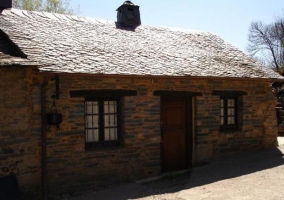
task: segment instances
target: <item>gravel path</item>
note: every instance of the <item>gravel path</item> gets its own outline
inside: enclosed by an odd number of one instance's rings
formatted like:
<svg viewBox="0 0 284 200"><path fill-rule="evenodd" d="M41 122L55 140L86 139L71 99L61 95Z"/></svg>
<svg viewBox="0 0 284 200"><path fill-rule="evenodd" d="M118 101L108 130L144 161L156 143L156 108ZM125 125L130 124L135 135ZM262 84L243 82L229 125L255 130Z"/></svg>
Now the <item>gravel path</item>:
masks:
<svg viewBox="0 0 284 200"><path fill-rule="evenodd" d="M159 180L143 183L137 183L127 184L101 191L89 193L81 196L69 198L72 200L124 200L128 199L151 200L186 200L190 199L207 200L222 200L226 199L249 200L253 199L262 200L284 200L284 160L283 156L284 150L284 136L278 139L279 143L279 147L275 149L257 151L253 152L237 153L223 156L211 159L209 163L203 166L194 168L191 172L186 172L180 175L169 175Z"/></svg>

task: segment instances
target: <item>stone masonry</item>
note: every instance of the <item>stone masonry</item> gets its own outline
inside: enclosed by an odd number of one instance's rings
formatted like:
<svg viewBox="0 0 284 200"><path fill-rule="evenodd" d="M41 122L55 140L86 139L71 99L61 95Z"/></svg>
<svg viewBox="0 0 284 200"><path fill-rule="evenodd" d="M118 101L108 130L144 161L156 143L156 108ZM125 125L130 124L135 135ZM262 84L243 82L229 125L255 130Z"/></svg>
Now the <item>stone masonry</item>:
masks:
<svg viewBox="0 0 284 200"><path fill-rule="evenodd" d="M48 138L47 147L48 188L51 194L60 194L89 189L97 189L108 185L135 180L160 174L160 142L161 138L160 125L160 97L152 95L155 90L184 91L202 92L202 96L195 97L193 113L194 119L194 139L193 150L194 163L198 163L221 153L233 151L243 151L251 149L269 148L277 146L277 136L275 112L275 100L271 92L268 80L224 80L218 79L210 80L206 79L142 78L99 78L92 76L72 76L60 76L60 99L56 101L57 107L63 116L63 121L58 132L54 126L47 133ZM70 98L70 90L121 89L137 90L137 96L127 97L122 98L123 106L123 146L114 148L99 148L92 150L85 150L84 143L84 98ZM219 96L212 96L212 90L246 91L247 95L242 96L242 127L240 131L227 133L219 132L220 119ZM50 81L47 87L47 111L51 105L51 97L55 92L55 81Z"/></svg>
<svg viewBox="0 0 284 200"><path fill-rule="evenodd" d="M40 196L40 172L41 168L40 163L40 132L32 130L32 111L33 107L32 98L32 69L23 67L0 67L0 90L1 88L0 97L0 113L1 118L0 127L0 177L8 175L15 174L22 194L25 199L32 199Z"/></svg>
<svg viewBox="0 0 284 200"><path fill-rule="evenodd" d="M60 83L59 87L60 99L56 101L58 111L63 115L63 121L58 131L54 126L47 127L47 174L48 196L56 196L67 193L75 193L90 189L99 189L109 185L136 180L161 174L160 143L161 139L160 122L160 97L152 95L155 90L202 92L202 96L193 97L193 157L196 164L221 153L232 151L243 151L252 149L271 148L277 146L277 132L275 110L276 101L273 96L267 79L259 80L215 79L179 78L107 77L100 77L89 75L59 75ZM29 68L9 68L1 67L0 72L1 81L0 85L1 91L0 96L1 102L0 109L2 118L0 132L0 175L16 174L20 188L26 199L40 198L41 179L41 86L44 75L38 75ZM123 124L122 131L123 143L120 147L106 148L97 148L93 150L86 150L84 139L84 97L70 98L70 90L89 90L93 89L124 89L137 91L137 96L127 96L122 98L122 116ZM244 91L248 94L242 96L242 122L241 131L225 133L219 131L220 118L219 97L212 95L212 90ZM55 81L50 79L46 88L46 111L50 109L52 102L51 96L55 94Z"/></svg>

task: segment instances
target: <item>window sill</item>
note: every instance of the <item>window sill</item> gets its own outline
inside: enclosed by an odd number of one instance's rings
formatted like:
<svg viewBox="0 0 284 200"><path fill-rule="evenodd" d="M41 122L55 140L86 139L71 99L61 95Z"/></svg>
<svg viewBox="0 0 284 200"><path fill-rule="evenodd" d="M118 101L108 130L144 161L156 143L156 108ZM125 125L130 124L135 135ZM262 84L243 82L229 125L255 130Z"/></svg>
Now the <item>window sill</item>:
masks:
<svg viewBox="0 0 284 200"><path fill-rule="evenodd" d="M230 135L230 134L234 135L232 134L240 134L244 132L240 129L235 129L237 130L220 130L219 133L222 134Z"/></svg>
<svg viewBox="0 0 284 200"><path fill-rule="evenodd" d="M102 151L106 152L104 151L117 151L123 149L124 149L125 146L123 145L117 145L115 146L101 146L89 147L85 147L85 151L88 152L92 152L96 151L97 152Z"/></svg>

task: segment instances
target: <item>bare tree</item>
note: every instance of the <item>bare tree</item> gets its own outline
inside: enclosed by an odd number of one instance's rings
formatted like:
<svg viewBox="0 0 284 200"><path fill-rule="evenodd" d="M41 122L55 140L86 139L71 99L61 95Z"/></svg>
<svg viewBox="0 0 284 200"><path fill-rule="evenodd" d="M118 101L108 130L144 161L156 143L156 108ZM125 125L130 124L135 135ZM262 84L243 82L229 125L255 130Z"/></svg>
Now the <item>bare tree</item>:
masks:
<svg viewBox="0 0 284 200"><path fill-rule="evenodd" d="M25 10L27 10L32 11L30 10L39 11L43 11L57 13L64 14L68 14L72 15L75 14L79 14L79 6L75 9L77 10L73 9L70 5L70 0L13 0L13 7Z"/></svg>
<svg viewBox="0 0 284 200"><path fill-rule="evenodd" d="M275 70L281 73L284 68L284 15L282 19L281 17L271 24L265 25L261 22L252 22L250 26L248 38L249 42L248 48L248 52L253 56L260 56L260 54L262 58L261 60L265 62L266 65L275 68Z"/></svg>

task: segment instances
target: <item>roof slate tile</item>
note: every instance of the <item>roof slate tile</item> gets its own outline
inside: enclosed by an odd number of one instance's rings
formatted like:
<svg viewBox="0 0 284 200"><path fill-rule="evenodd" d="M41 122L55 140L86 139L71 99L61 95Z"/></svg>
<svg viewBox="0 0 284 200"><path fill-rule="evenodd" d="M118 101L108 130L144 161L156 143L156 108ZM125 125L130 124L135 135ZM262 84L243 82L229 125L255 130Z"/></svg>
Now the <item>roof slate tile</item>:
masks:
<svg viewBox="0 0 284 200"><path fill-rule="evenodd" d="M100 74L131 75L187 76L239 77L262 78L284 78L272 70L261 65L241 51L226 42L219 37L209 33L194 31L148 26L140 26L134 31L129 31L117 29L114 22L89 18L41 12L34 12L13 9L9 10L4 10L0 16L0 27L31 61L39 64L40 71L53 72Z"/></svg>

